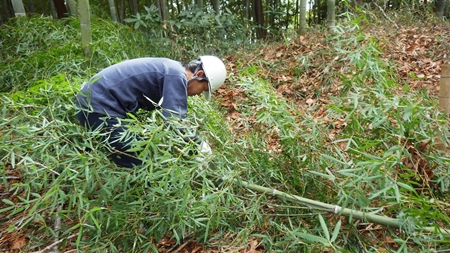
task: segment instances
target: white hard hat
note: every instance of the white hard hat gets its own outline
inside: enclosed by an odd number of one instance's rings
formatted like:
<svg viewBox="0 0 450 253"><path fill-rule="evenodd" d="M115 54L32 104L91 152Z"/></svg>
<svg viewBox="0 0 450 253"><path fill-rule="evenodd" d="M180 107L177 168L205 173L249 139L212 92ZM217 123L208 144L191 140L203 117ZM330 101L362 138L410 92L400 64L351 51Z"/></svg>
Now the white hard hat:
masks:
<svg viewBox="0 0 450 253"><path fill-rule="evenodd" d="M220 86L224 83L226 76L226 69L224 63L218 57L209 55L200 56L200 58L205 75L209 81L208 83L209 87L208 91L204 91L205 99L209 101L211 96L211 93L219 89Z"/></svg>

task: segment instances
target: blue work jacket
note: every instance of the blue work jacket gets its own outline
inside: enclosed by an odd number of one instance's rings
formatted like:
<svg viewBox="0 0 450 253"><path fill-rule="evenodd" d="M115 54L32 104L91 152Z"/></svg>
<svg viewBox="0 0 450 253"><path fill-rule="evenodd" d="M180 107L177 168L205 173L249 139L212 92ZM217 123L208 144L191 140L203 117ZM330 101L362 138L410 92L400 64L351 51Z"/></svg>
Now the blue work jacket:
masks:
<svg viewBox="0 0 450 253"><path fill-rule="evenodd" d="M169 117L176 116L181 118L185 118L187 113L187 78L185 70L180 62L165 58L153 58L148 57L128 60L109 66L98 73L87 82L82 88L80 93L77 97L77 102L80 107L86 109L90 112L94 112L121 118L125 118L127 114L135 112L139 109L150 110L156 109L154 104L157 104L162 100L161 106L164 116Z"/></svg>

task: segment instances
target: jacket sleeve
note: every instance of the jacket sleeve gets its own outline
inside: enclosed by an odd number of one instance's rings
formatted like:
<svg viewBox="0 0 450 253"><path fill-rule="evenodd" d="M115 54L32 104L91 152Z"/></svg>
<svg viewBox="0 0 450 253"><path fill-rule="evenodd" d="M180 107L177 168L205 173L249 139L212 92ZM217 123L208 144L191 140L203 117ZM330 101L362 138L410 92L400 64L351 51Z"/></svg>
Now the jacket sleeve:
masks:
<svg viewBox="0 0 450 253"><path fill-rule="evenodd" d="M187 116L187 82L185 77L175 76L165 76L163 85L161 88L161 93L162 101L161 106L163 111L162 112L165 118L177 117L183 119ZM191 141L199 145L202 141L201 139L192 129L185 127L176 126L168 120L166 123L167 126L172 129L176 129L183 137L187 141Z"/></svg>
<svg viewBox="0 0 450 253"><path fill-rule="evenodd" d="M187 113L187 82L185 78L181 76L172 76L170 75L165 77L163 83L160 88L162 101L161 105L164 117L174 117L185 118Z"/></svg>

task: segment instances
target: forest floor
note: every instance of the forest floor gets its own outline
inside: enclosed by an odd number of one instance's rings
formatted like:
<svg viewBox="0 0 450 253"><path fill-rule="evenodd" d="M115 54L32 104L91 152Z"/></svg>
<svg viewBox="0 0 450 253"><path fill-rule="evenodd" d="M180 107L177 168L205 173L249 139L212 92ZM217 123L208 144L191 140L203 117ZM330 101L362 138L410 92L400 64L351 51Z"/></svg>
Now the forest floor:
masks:
<svg viewBox="0 0 450 253"><path fill-rule="evenodd" d="M312 104L319 105L320 109L312 113L317 117L321 117L331 96L339 96L342 88L342 80L337 76L341 75L348 76L348 61L336 59L333 46L322 33L312 31L305 36L301 36L288 44L269 45L257 52L251 52L245 57L233 55L228 57L228 70L233 73L238 63L244 67L256 64L266 68L260 70L262 78L272 84L281 95L301 109L308 110ZM437 98L439 91L439 85L441 74L441 65L450 63L450 27L433 24L432 26L422 27L415 26L386 28L381 26L363 29L362 31L368 39L375 39L381 51L380 57L384 60L391 62L394 67L391 71L396 74L398 83L409 87L411 91L425 90L430 97ZM222 98L222 106L229 109L227 117L231 122L240 116L233 108L236 100L242 93L239 87L228 85L220 89L218 97ZM307 70L298 75L292 72L299 66L298 56L308 55L309 62ZM258 63L259 60L265 64Z"/></svg>
<svg viewBox="0 0 450 253"><path fill-rule="evenodd" d="M261 78L271 83L282 96L304 110L309 110L311 104L317 105L315 111L311 114L319 118L323 116L330 96L338 96L342 89L341 81L337 74L348 75L348 62L335 59L333 46L323 34L312 31L305 36L301 36L289 43L271 44L266 46L258 52L249 52L245 55L231 55L225 58L226 65L229 73L237 72L237 66L246 67L256 64L260 67ZM436 24L425 26L398 26L394 24L390 27L374 27L366 26L362 31L366 36L375 39L382 52L380 57L386 61L394 62L392 72L397 74L399 83L409 86L412 91L425 90L433 98L438 98L442 64L448 63L450 59L450 26L443 26ZM227 83L216 94L225 112L231 128L238 117L243 117L235 108L236 100L244 93L238 86ZM188 241L181 245L176 245L175 240L164 238L157 246L161 252L181 252L200 253L223 252L223 249L209 248L199 245L194 241ZM24 234L1 233L0 240L0 252L20 252L26 242ZM258 247L258 241L251 241L247 246L231 250L226 252L258 253L263 251ZM293 72L299 63L298 56L309 55L309 67L302 72Z"/></svg>
<svg viewBox="0 0 450 253"><path fill-rule="evenodd" d="M256 52L248 52L248 55L232 55L226 58L228 72L235 72L237 67L244 68L253 65L259 66L260 77L273 85L279 94L302 110L310 112L315 117L323 119L331 96L339 96L342 91L342 81L338 75L348 75L348 62L336 60L333 46L322 33L312 31L305 36L301 36L290 43L268 45ZM381 51L380 57L385 61L389 61L395 67L391 70L397 78L397 83L404 85L397 92L405 92L405 86L409 87L410 92L423 90L433 99L438 99L442 64L450 64L450 26L442 26L433 24L426 26L404 26L392 25L392 27L380 26L370 28L366 27L362 31L368 39L375 39ZM238 86L229 84L222 87L216 95L221 102L221 106L226 109L226 117L232 129L243 116L236 108L236 103L243 96L243 91ZM190 252L203 253L224 252L217 249L204 249L192 242L176 252ZM247 247L227 252L252 253L262 253L257 241L250 241ZM306 70L299 75L295 71L299 65L298 56L308 55L309 62ZM395 247L395 243L391 238L384 236L380 240ZM270 149L276 151L279 144L277 139L273 139ZM313 112L311 108L315 108Z"/></svg>

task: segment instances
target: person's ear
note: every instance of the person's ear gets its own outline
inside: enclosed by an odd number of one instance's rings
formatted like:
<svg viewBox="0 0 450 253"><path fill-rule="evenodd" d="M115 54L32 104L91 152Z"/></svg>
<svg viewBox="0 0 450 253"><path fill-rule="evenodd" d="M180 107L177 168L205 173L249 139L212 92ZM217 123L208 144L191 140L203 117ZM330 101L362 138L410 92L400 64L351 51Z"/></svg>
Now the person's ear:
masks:
<svg viewBox="0 0 450 253"><path fill-rule="evenodd" d="M200 78L204 76L204 71L203 70L199 70L198 72L197 70L196 76Z"/></svg>

